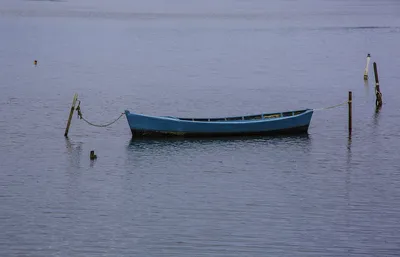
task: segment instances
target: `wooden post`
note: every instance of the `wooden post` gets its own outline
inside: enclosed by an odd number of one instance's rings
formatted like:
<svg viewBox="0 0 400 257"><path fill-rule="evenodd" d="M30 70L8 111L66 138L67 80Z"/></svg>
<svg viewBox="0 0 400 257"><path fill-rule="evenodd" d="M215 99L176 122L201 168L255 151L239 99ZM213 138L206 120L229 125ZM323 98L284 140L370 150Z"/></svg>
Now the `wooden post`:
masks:
<svg viewBox="0 0 400 257"><path fill-rule="evenodd" d="M348 94L348 125L349 135L351 135L352 129L352 91L349 91Z"/></svg>
<svg viewBox="0 0 400 257"><path fill-rule="evenodd" d="M382 101L382 95L380 89L378 73L377 66L376 62L373 63L374 68L375 80L375 85L376 103L376 107L381 107L383 102Z"/></svg>
<svg viewBox="0 0 400 257"><path fill-rule="evenodd" d="M368 80L368 74L370 59L370 54L368 54L367 57L367 62L364 74L364 80Z"/></svg>
<svg viewBox="0 0 400 257"><path fill-rule="evenodd" d="M75 109L75 106L78 96L79 95L75 94L73 100L72 105L70 111L69 117L67 123L67 125L64 136L67 137L68 137L69 128L71 124L72 116L73 118L73 113Z"/></svg>

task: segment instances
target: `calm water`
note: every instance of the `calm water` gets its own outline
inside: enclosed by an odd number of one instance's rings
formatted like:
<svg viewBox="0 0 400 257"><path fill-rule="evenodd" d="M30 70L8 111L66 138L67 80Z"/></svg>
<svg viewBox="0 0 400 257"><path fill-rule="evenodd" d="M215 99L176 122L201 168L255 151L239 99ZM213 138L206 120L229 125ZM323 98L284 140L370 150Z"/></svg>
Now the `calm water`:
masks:
<svg viewBox="0 0 400 257"><path fill-rule="evenodd" d="M2 0L0 6L0 256L398 256L400 252L400 169L398 149L400 145L400 74L400 2L396 0L377 1L357 0L340 1L314 0L290 1L231 0L213 1L154 1L102 0L34 1ZM354 129L350 140L347 133L347 107L315 112L308 136L272 138L240 138L233 140L159 140L131 141L126 118L107 128L95 128L74 117L68 140L63 135L73 94L79 93L83 114L94 123L107 123L126 109L145 114L188 116L223 116L330 106L346 101L348 90L354 91ZM378 62L384 105L380 112L375 113L372 71L368 83L362 82L367 53L371 53L372 61ZM89 161L89 153L94 148L99 158L94 162Z"/></svg>

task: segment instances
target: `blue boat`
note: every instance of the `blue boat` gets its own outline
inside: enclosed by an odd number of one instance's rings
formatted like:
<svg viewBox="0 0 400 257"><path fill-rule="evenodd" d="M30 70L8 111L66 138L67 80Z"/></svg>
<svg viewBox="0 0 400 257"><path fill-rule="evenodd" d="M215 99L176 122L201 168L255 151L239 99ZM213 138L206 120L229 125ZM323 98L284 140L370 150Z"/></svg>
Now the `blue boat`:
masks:
<svg viewBox="0 0 400 257"><path fill-rule="evenodd" d="M313 112L312 108L303 110L291 111L279 113L260 114L247 116L228 117L218 118L182 118L167 116L152 116L132 113L127 110L125 112L133 137L166 137L170 136L187 137L241 136L256 135L268 135L291 134L296 134L307 133Z"/></svg>

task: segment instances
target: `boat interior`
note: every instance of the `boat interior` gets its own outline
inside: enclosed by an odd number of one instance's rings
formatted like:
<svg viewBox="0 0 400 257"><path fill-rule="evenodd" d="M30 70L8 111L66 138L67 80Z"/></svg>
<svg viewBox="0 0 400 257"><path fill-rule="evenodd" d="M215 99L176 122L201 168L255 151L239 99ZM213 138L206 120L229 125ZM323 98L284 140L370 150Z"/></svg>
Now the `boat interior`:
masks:
<svg viewBox="0 0 400 257"><path fill-rule="evenodd" d="M257 120L261 120L278 118L294 116L299 115L307 111L308 110L297 110L299 111L294 111L279 113L263 114L244 116L229 117L219 118L175 118L177 119L185 121L210 122L216 122L233 121L246 120L244 121Z"/></svg>

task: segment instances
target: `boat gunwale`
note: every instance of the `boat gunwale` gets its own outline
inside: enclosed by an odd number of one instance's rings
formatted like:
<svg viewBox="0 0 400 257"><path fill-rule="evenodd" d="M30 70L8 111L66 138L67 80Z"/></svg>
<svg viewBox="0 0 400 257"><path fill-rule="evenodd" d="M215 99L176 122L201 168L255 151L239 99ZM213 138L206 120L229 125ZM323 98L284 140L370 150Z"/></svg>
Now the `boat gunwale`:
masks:
<svg viewBox="0 0 400 257"><path fill-rule="evenodd" d="M183 118L171 116L154 116L134 113L133 115L136 115L144 117L148 117L158 119L162 119L181 122L200 123L238 123L259 122L263 122L282 119L288 119L300 116L313 111L313 109L303 109L299 110L282 112L267 113L251 115L239 116L231 116L219 118ZM256 117L261 115L261 119L247 119L245 118ZM278 117L264 118L273 115L279 115ZM128 110L125 110L126 115L131 114ZM292 115L283 115L290 113Z"/></svg>

